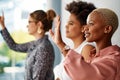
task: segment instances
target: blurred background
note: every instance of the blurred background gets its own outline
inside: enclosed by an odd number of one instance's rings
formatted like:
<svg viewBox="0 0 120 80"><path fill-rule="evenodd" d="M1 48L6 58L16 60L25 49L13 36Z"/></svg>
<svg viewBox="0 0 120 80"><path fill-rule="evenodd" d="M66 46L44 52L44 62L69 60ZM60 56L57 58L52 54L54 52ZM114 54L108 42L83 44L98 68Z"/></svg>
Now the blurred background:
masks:
<svg viewBox="0 0 120 80"><path fill-rule="evenodd" d="M17 43L21 43L33 40L34 39L32 36L28 35L27 31L27 27L26 26L28 21L28 17L29 13L30 13L35 10L41 9L47 11L48 9L52 9L56 11L57 14L61 16L61 21L62 19L61 26L62 37L66 44L70 45L71 47L73 46L72 41L71 41L65 37L65 26L69 17L69 13L65 10L66 3L67 4L73 1L74 0L0 0L0 16L3 10L4 11L5 21L6 26L11 35ZM9 49L5 42L4 41L1 35L0 36L0 80L24 80L24 67L26 54L24 53L19 53ZM116 12L120 20L120 8L119 10L120 4L119 6L120 1L118 0L81 0L84 1L91 2L95 4L95 6L99 8L99 7L103 7L111 9ZM60 52L56 45L52 42L51 37L50 39L54 46L55 52L55 62L54 66L58 65L59 64L62 57L63 57ZM120 28L118 28L118 29L115 33L112 39L112 43L120 46L120 38L119 36L120 32ZM54 31L54 28L53 29Z"/></svg>

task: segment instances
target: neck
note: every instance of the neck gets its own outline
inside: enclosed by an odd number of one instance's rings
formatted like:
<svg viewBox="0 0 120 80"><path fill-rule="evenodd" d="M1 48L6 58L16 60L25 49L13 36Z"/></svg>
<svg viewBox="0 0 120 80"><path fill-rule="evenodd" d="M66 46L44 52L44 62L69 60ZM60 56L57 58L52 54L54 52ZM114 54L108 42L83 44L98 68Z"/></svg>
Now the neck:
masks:
<svg viewBox="0 0 120 80"><path fill-rule="evenodd" d="M33 36L37 39L35 40L37 40L45 36L45 34L37 34Z"/></svg>
<svg viewBox="0 0 120 80"><path fill-rule="evenodd" d="M100 42L96 42L96 52L99 52L100 50L112 45L110 38L109 40L110 41L106 40Z"/></svg>
<svg viewBox="0 0 120 80"><path fill-rule="evenodd" d="M74 39L72 39L72 40L74 44L74 49L76 49L80 44L81 46L81 44L84 40L84 38L82 37Z"/></svg>

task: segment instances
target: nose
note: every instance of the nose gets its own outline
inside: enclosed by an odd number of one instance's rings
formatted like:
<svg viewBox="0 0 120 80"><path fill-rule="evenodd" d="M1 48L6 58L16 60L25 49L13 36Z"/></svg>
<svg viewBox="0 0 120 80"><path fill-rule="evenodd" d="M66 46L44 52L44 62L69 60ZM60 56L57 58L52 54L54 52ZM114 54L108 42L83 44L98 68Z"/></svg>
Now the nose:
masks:
<svg viewBox="0 0 120 80"><path fill-rule="evenodd" d="M68 28L69 26L67 23L65 27Z"/></svg>
<svg viewBox="0 0 120 80"><path fill-rule="evenodd" d="M85 25L82 31L83 32L87 31L88 29L88 25Z"/></svg>
<svg viewBox="0 0 120 80"><path fill-rule="evenodd" d="M26 27L28 28L30 26L27 25Z"/></svg>

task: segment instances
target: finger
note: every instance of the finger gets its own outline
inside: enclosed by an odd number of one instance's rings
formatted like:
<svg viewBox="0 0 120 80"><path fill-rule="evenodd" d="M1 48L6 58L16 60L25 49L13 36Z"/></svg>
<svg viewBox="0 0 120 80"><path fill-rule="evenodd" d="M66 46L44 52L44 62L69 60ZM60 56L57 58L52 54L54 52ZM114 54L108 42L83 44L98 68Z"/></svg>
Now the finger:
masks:
<svg viewBox="0 0 120 80"><path fill-rule="evenodd" d="M60 16L58 14L55 18L56 22L58 20L60 20Z"/></svg>
<svg viewBox="0 0 120 80"><path fill-rule="evenodd" d="M51 37L55 36L54 35L54 34L51 28L49 31Z"/></svg>
<svg viewBox="0 0 120 80"><path fill-rule="evenodd" d="M4 11L2 9L2 16L4 16Z"/></svg>
<svg viewBox="0 0 120 80"><path fill-rule="evenodd" d="M60 15L56 16L56 21L60 21L60 16L58 16Z"/></svg>
<svg viewBox="0 0 120 80"><path fill-rule="evenodd" d="M59 30L60 28L61 21L60 20L60 16L57 16L56 19L56 26Z"/></svg>
<svg viewBox="0 0 120 80"><path fill-rule="evenodd" d="M60 80L58 77L56 80Z"/></svg>
<svg viewBox="0 0 120 80"><path fill-rule="evenodd" d="M1 19L5 20L4 19L4 11L2 9L2 14Z"/></svg>

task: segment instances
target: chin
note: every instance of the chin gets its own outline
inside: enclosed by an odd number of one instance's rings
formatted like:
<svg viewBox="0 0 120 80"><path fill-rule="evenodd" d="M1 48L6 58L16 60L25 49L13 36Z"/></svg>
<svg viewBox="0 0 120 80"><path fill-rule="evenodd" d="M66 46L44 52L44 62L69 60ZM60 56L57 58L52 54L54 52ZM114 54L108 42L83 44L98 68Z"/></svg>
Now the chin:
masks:
<svg viewBox="0 0 120 80"><path fill-rule="evenodd" d="M93 40L86 38L86 41L89 42L93 42Z"/></svg>
<svg viewBox="0 0 120 80"><path fill-rule="evenodd" d="M30 36L31 34L32 36L32 33L28 32Z"/></svg>
<svg viewBox="0 0 120 80"><path fill-rule="evenodd" d="M69 36L65 36L70 39L72 37Z"/></svg>

